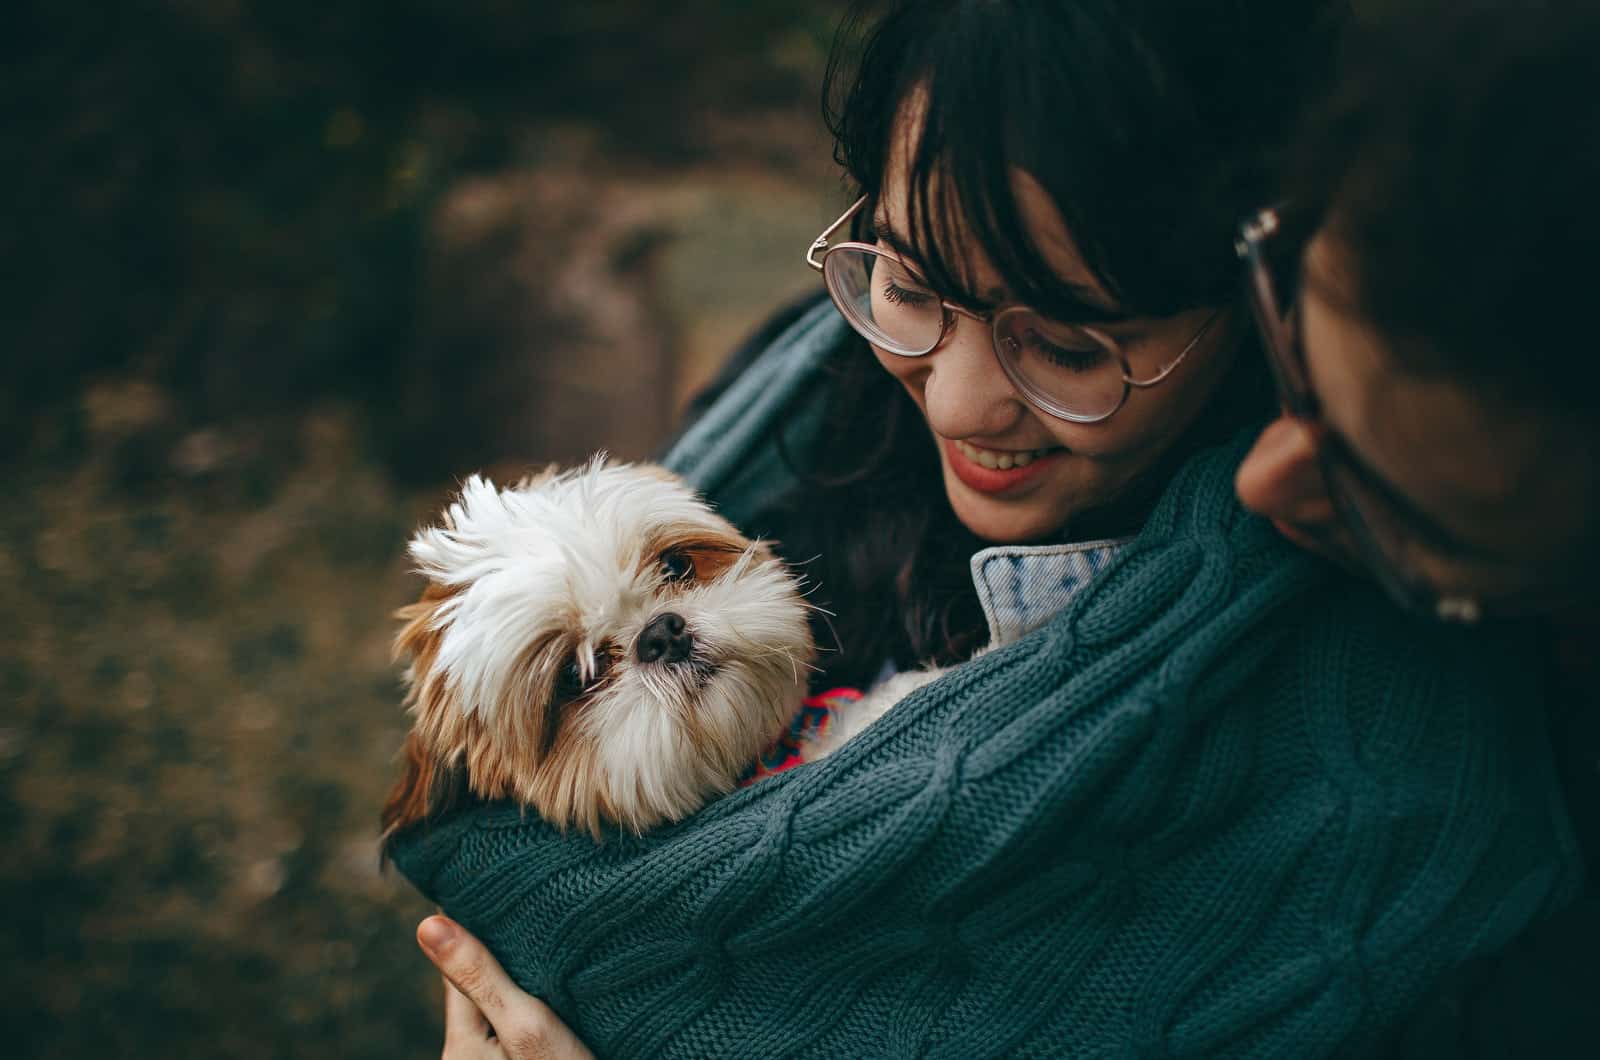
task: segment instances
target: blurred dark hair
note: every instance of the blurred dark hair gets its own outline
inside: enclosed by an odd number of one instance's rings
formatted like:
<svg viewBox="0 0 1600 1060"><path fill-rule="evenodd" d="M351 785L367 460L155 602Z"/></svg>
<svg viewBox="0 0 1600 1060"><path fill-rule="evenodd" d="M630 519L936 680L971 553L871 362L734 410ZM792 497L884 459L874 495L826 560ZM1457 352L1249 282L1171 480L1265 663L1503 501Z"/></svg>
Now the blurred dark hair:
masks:
<svg viewBox="0 0 1600 1060"><path fill-rule="evenodd" d="M1344 51L1337 91L1311 118L1290 172L1292 194L1311 216L1324 219L1345 277L1325 285L1382 334L1403 369L1423 375L1456 374L1528 405L1593 418L1600 372L1593 308L1600 279L1600 65L1600 7L1587 3L1397 2L1384 15L1353 34Z"/></svg>
<svg viewBox="0 0 1600 1060"><path fill-rule="evenodd" d="M1235 300L1239 282L1231 238L1239 217L1271 196L1270 178L1307 84L1318 84L1344 5L1333 0L1228 0L1200 5L1154 0L1073 0L1048 4L1014 0L945 0L857 5L836 41L823 96L837 157L858 189L875 198L882 189L892 132L909 92L923 91L926 116L911 171L912 245L933 286L952 298L977 301L967 290L973 252L981 250L1006 281L1011 297L1064 320L1099 321L1107 312L1074 299L1042 259L1011 193L1012 166L1026 170L1048 191L1090 268L1117 301L1117 316L1160 316ZM854 338L833 366L828 429L819 451L796 461L814 472L790 511L773 527L792 559L818 557L808 571L834 619L840 655L827 660L829 681L868 682L883 662L955 661L982 643L985 633L966 560L984 544L963 528L946 503L937 455L917 407ZM1111 509L1076 518L1069 532L1081 536L1134 532L1175 466L1202 445L1223 439L1271 406L1261 358L1243 350L1215 402L1163 462ZM960 222L973 243L952 238Z"/></svg>

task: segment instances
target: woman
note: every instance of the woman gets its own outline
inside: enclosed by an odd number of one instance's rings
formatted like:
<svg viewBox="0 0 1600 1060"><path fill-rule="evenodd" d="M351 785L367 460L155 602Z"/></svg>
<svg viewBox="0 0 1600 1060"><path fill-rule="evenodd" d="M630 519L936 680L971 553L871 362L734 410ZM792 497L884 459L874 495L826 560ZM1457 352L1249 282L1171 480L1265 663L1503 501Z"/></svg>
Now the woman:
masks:
<svg viewBox="0 0 1600 1060"><path fill-rule="evenodd" d="M1068 4L903 4L876 25L836 125L844 160L863 194L844 243L831 231L811 249L837 306L808 314L750 365L669 454L740 525L778 532L840 618L839 651L827 679L866 682L886 667L962 659L986 639L999 649L920 690L829 760L759 783L643 840L565 840L510 808L485 806L400 840L396 862L598 1049L613 1055L746 1053L1050 1055L1145 1051L1315 1055L1372 1049L1439 979L1572 893L1576 856L1549 778L1542 726L1511 707L1536 697L1526 644L1412 623L1364 587L1297 553L1237 507L1230 489L1241 446L1214 444L1248 426L1259 393L1229 247L1233 218L1267 189L1262 148L1285 135L1313 12L1278 2L1211 9L1085 1Z"/></svg>

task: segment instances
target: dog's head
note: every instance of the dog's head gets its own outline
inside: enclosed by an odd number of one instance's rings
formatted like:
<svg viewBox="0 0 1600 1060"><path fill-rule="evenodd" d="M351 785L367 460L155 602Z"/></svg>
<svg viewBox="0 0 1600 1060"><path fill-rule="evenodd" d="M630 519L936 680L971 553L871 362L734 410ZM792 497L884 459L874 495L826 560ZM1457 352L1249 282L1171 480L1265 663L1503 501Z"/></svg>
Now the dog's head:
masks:
<svg viewBox="0 0 1600 1060"><path fill-rule="evenodd" d="M401 610L396 654L409 659L407 705L414 716L405 777L388 800L383 819L386 836L435 814L468 790L484 798L514 798L559 827L585 827L599 836L604 821L636 832L687 815L714 793L725 792L796 712L814 652L803 602L793 579L764 543L745 539L676 477L655 466L593 463L579 470L539 475L507 490L470 478L438 527L421 530L409 551L429 583L419 601Z"/></svg>

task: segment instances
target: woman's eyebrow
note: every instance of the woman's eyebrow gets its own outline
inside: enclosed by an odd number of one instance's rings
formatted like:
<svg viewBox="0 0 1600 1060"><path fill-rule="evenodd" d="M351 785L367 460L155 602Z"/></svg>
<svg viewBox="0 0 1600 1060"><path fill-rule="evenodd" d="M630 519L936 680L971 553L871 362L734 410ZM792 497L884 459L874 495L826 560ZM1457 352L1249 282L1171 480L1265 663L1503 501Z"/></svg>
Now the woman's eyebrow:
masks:
<svg viewBox="0 0 1600 1060"><path fill-rule="evenodd" d="M1064 292L1063 309L1069 303L1073 312L1060 318L1115 326L1127 324L1137 319L1105 305L1101 294L1091 286L1055 277L1055 282ZM912 265L918 264L918 259L909 239L895 230L884 216L876 215L872 218L872 230L878 241L884 244ZM986 303L975 303L971 308L984 309L1006 305L1006 291L990 289Z"/></svg>
<svg viewBox="0 0 1600 1060"><path fill-rule="evenodd" d="M910 240L895 231L890 225L887 219L881 216L873 216L872 221L873 231L879 241L886 244L898 254L909 261L915 261L916 256L913 252Z"/></svg>

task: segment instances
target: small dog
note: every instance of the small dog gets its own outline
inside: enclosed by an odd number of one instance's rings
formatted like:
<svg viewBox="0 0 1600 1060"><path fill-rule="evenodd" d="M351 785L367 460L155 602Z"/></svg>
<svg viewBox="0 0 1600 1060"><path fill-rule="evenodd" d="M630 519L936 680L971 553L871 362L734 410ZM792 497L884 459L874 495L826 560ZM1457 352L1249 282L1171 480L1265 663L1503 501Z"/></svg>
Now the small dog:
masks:
<svg viewBox="0 0 1600 1060"><path fill-rule="evenodd" d="M673 474L655 466L614 464L599 458L579 470L544 472L503 490L474 475L436 526L419 531L409 552L429 582L419 601L401 609L395 655L409 659L406 704L415 720L406 748L406 773L383 808L384 837L442 812L469 792L486 799L512 798L560 828L586 828L598 839L606 822L636 833L688 815L712 796L732 790L743 771L782 733L800 708L815 650L799 585L764 542L746 539Z"/></svg>

